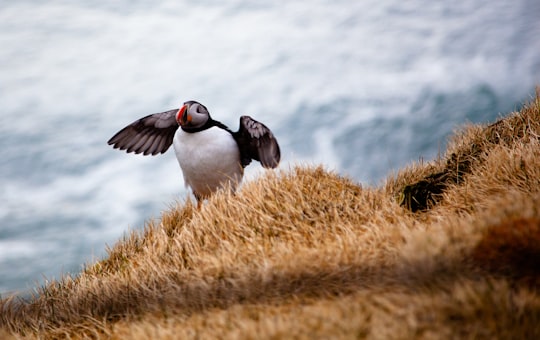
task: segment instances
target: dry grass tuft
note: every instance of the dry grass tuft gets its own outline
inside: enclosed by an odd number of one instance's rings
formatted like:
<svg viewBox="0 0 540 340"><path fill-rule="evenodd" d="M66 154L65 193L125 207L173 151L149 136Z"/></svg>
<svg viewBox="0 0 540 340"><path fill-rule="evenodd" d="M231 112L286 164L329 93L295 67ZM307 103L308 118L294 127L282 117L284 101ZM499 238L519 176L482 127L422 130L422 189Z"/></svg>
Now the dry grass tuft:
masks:
<svg viewBox="0 0 540 340"><path fill-rule="evenodd" d="M221 191L198 211L190 200L177 204L164 212L160 220L149 221L143 230L131 232L110 249L106 258L90 265L76 277L67 276L38 288L32 297L26 300L14 296L1 300L0 336L11 334L31 338L110 338L114 339L183 338L478 338L540 338L540 296L538 290L540 223L540 98L489 127L469 126L456 133L444 157L430 163L413 165L388 178L381 188L364 188L353 181L323 168L297 167L267 174L245 185L235 196Z"/></svg>
<svg viewBox="0 0 540 340"><path fill-rule="evenodd" d="M456 134L447 152L444 162L436 162L440 170L431 171L415 182L410 184L406 184L401 193L401 205L414 212L427 210L438 204L442 197L443 192L451 185L455 184L460 185L470 173L480 166L485 159L485 155L489 154L495 148L508 147L525 142L532 139L538 141L540 128L540 121L538 121L538 99L529 106L525 108L519 113L515 113L484 128L480 126L471 126Z"/></svg>
<svg viewBox="0 0 540 340"><path fill-rule="evenodd" d="M472 258L480 267L498 274L509 276L527 281L531 284L540 287L540 219L536 216L533 218L518 218L509 220L488 228L484 236L472 251Z"/></svg>

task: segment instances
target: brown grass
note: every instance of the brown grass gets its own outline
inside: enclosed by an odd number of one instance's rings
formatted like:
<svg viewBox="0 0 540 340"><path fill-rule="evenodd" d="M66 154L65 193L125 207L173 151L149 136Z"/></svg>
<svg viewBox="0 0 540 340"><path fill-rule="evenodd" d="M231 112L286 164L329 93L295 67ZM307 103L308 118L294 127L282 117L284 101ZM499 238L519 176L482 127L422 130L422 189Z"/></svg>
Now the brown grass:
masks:
<svg viewBox="0 0 540 340"><path fill-rule="evenodd" d="M301 166L278 172L269 172L257 180L244 184L242 190L233 196L224 191L216 195L198 212L189 199L164 212L160 220L149 221L143 231L130 233L109 250L108 257L90 265L79 275L51 282L42 287L27 301L12 296L1 301L0 336L39 338L110 338L114 339L255 338L540 338L539 252L540 248L540 98L521 110L489 126L469 126L456 133L444 157L430 163L413 165L388 178L385 184L376 188L364 188L351 180L320 168ZM424 207L413 209L403 202L419 202L414 185L439 176L438 191L429 196Z"/></svg>
<svg viewBox="0 0 540 340"><path fill-rule="evenodd" d="M471 255L474 262L481 267L487 270L503 275L507 275L530 282L531 285L540 287L540 220L537 216L527 218L516 218L502 221L498 224L488 228L485 234L478 244L474 247Z"/></svg>

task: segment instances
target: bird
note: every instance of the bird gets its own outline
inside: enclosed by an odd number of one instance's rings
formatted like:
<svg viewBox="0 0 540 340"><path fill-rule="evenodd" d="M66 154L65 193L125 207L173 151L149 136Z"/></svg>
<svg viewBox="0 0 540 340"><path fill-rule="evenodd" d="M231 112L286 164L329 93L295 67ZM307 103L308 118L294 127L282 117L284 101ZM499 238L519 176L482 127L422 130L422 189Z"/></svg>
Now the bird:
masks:
<svg viewBox="0 0 540 340"><path fill-rule="evenodd" d="M115 134L107 143L115 148L131 153L155 156L166 152L172 144L183 175L185 186L190 188L197 201L197 209L201 208L202 203L220 188L229 187L234 194L243 177L244 169L254 160L259 161L264 168L274 169L280 164L281 152L277 140L271 130L264 124L246 115L240 117L238 132L234 132L224 124L213 119L205 106L197 101L191 100L183 103L180 108L152 114L139 119L128 125Z"/></svg>

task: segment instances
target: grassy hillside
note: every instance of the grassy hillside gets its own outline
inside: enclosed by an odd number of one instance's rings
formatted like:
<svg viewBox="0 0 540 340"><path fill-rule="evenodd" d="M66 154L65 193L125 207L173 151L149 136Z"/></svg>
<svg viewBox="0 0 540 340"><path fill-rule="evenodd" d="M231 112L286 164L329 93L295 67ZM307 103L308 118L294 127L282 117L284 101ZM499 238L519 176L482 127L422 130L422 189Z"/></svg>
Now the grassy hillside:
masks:
<svg viewBox="0 0 540 340"><path fill-rule="evenodd" d="M12 296L1 301L0 336L26 336L30 338L90 337L119 339L260 338L464 338L540 338L540 98L492 125L465 127L456 133L445 154L433 162L412 165L391 176L379 187L366 187L321 167L300 166L266 174L259 179L245 184L235 196L219 192L199 212L190 201L173 206L158 220L148 222L143 231L130 233L110 249L106 258L89 266L76 277L67 277L44 286L28 301Z"/></svg>

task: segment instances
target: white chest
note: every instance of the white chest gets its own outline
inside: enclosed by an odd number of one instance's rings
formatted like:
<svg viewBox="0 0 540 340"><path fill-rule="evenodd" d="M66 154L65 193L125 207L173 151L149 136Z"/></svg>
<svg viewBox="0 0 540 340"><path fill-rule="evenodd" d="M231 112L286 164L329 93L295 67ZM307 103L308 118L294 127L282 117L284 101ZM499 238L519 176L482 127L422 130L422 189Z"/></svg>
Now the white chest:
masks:
<svg viewBox="0 0 540 340"><path fill-rule="evenodd" d="M186 133L182 129L178 129L175 135L173 145L179 164L182 170L186 186L191 187L195 195L205 198L229 182L233 191L240 182L242 178L243 172L240 162L240 156L237 144L229 132L217 127L213 127L209 129L194 133Z"/></svg>

